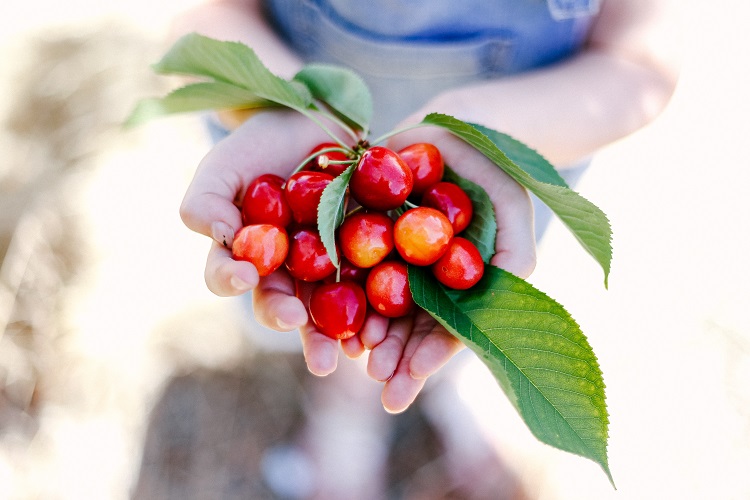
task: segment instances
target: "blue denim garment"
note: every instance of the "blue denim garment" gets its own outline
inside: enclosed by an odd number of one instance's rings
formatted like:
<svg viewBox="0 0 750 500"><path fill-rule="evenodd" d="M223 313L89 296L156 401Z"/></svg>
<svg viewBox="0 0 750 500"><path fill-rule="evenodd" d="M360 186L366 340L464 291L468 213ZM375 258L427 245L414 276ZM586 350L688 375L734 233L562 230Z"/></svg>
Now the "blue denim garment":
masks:
<svg viewBox="0 0 750 500"><path fill-rule="evenodd" d="M584 44L599 9L599 0L266 0L268 15L282 36L308 61L333 63L350 67L363 77L372 91L376 108L372 126L375 136L390 129L441 91L474 81L522 72L556 62L572 55Z"/></svg>

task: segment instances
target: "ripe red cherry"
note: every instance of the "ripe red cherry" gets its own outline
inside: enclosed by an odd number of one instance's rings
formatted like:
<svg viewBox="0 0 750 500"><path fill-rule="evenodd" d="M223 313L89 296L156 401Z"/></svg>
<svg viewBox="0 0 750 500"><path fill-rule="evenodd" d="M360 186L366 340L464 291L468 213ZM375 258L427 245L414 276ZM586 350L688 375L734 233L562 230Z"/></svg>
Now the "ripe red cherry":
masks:
<svg viewBox="0 0 750 500"><path fill-rule="evenodd" d="M411 192L413 184L413 174L409 168L394 151L380 146L374 146L365 151L362 155L352 175L349 186L352 197L363 207L375 210L386 211L397 208L403 204Z"/></svg>
<svg viewBox="0 0 750 500"><path fill-rule="evenodd" d="M342 340L347 339L355 335L363 325L367 306L365 293L360 285L352 281L342 281L337 283L321 284L314 289L310 298L309 309L311 318L319 331L330 338Z"/></svg>
<svg viewBox="0 0 750 500"><path fill-rule="evenodd" d="M354 265L364 268L370 268L382 261L394 249L393 230L393 220L382 212L367 212L361 211L348 216L340 226L338 235L342 252Z"/></svg>
<svg viewBox="0 0 750 500"><path fill-rule="evenodd" d="M323 172L305 171L301 171L292 175L287 181L285 191L285 197L291 209L294 221L300 224L317 224L317 211L321 196L323 191L329 183L333 180L333 176Z"/></svg>
<svg viewBox="0 0 750 500"><path fill-rule="evenodd" d="M393 318L407 315L414 309L415 304L409 288L407 265L400 261L389 260L379 264L371 270L366 283L366 292L368 300L373 309L383 316Z"/></svg>
<svg viewBox="0 0 750 500"><path fill-rule="evenodd" d="M399 151L398 154L411 170L413 174L413 184L412 195L419 197L431 186L441 181L444 173L444 161L440 152L437 147L429 143L415 143Z"/></svg>
<svg viewBox="0 0 750 500"><path fill-rule="evenodd" d="M344 151L331 151L315 157L307 163L306 168L308 170L318 171L326 173L335 177L341 174L350 164L329 163L320 156L325 156L328 161L349 161L351 160ZM336 148L341 148L341 145L331 142L320 144L311 150L309 156L325 149Z"/></svg>
<svg viewBox="0 0 750 500"><path fill-rule="evenodd" d="M394 240L396 249L403 259L412 264L424 266L432 264L444 254L453 235L453 229L451 223L445 215L436 209L428 207L417 207L407 211L398 218L394 225Z"/></svg>
<svg viewBox="0 0 750 500"><path fill-rule="evenodd" d="M260 224L272 224L282 227L288 226L292 219L292 213L284 194L284 178L273 174L263 174L251 182L244 196L241 209L243 225Z"/></svg>
<svg viewBox="0 0 750 500"><path fill-rule="evenodd" d="M301 227L291 233L289 239L289 248L285 263L289 272L293 277L303 281L311 282L321 280L334 272L336 268L327 253L318 231L313 227Z"/></svg>
<svg viewBox="0 0 750 500"><path fill-rule="evenodd" d="M476 246L467 239L458 236L454 237L445 254L432 265L432 272L439 281L450 288L462 290L470 288L480 280L484 272L484 262Z"/></svg>
<svg viewBox="0 0 750 500"><path fill-rule="evenodd" d="M234 260L241 260L251 262L257 269L259 276L266 276L270 274L283 264L287 256L289 246L287 232L282 228L269 224L257 224L243 227L235 236L232 246L232 252Z"/></svg>
<svg viewBox="0 0 750 500"><path fill-rule="evenodd" d="M458 234L468 226L473 216L473 208L472 201L463 189L456 184L448 182L440 182L430 187L424 194L420 205L434 208L440 211L446 215L450 221L454 230L454 234Z"/></svg>

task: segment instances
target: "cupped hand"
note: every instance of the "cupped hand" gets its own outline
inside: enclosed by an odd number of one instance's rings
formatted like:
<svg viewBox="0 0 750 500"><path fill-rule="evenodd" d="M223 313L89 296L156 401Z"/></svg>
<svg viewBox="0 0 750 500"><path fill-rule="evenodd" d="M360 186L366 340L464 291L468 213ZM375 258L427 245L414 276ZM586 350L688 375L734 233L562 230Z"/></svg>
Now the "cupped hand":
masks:
<svg viewBox="0 0 750 500"><path fill-rule="evenodd" d="M297 295L296 284L283 267L266 277L260 277L253 263L233 260L231 249L234 236L242 227L241 211L238 207L250 182L262 174L271 173L287 178L298 164L317 144L331 140L317 124L295 111L275 110L268 112L260 112L242 123L228 136L214 146L201 162L180 206L180 214L187 227L213 239L205 267L205 281L211 291L220 296L236 296L252 290L254 314L262 325L280 331L290 331L299 328L305 357L309 370L316 375L325 375L337 368L338 342L318 332L309 319L305 305Z"/></svg>
<svg viewBox="0 0 750 500"><path fill-rule="evenodd" d="M429 376L435 373L463 348L463 344L440 325L425 310L418 310L413 316L391 320L373 313L368 318L359 336L341 344L345 353L353 358L370 348L367 370L371 378L385 382L381 402L387 411L395 413L403 411L414 401ZM490 263L525 279L532 273L536 262L536 249L533 226L533 208L528 192L480 153L442 128L424 127L400 134L391 139L387 147L397 151L412 143L425 142L434 144L441 152L446 164L460 175L483 187L493 202L498 226L495 254Z"/></svg>

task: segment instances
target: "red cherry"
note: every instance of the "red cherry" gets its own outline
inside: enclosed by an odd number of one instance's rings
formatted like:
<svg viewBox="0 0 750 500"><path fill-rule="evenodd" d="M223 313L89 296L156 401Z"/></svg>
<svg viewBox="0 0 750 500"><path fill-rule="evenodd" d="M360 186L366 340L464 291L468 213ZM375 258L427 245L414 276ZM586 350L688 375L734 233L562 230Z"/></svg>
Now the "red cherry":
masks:
<svg viewBox="0 0 750 500"><path fill-rule="evenodd" d="M439 281L450 288L462 290L468 289L477 283L483 275L484 269L484 262L476 246L467 239L460 237L454 237L445 254L432 265L432 272Z"/></svg>
<svg viewBox="0 0 750 500"><path fill-rule="evenodd" d="M412 195L417 197L422 195L429 187L436 183L441 181L444 173L444 162L441 154L437 147L429 143L415 143L399 151L398 154L411 170L413 174L413 184Z"/></svg>
<svg viewBox="0 0 750 500"><path fill-rule="evenodd" d="M330 151L317 156L308 162L305 168L309 170L324 172L335 177L341 174L350 164L329 163L329 161L352 161L344 151ZM331 142L320 144L311 150L309 156L325 149L336 148L342 148L339 144ZM322 159L322 155L326 157L326 160Z"/></svg>
<svg viewBox="0 0 750 500"><path fill-rule="evenodd" d="M448 182L440 182L430 187L424 194L420 205L434 208L440 211L446 215L450 221L454 230L454 234L457 234L464 230L470 223L473 216L473 208L472 201L463 189L456 184Z"/></svg>
<svg viewBox="0 0 750 500"><path fill-rule="evenodd" d="M394 240L396 248L401 257L409 263L423 266L432 264L445 252L453 235L453 229L451 223L445 215L436 209L428 207L417 207L407 211L398 218L394 225Z"/></svg>
<svg viewBox="0 0 750 500"><path fill-rule="evenodd" d="M383 316L392 318L404 316L413 311L415 304L409 288L407 265L400 261L391 260L380 263L371 270L366 283L366 292L368 300L373 309Z"/></svg>
<svg viewBox="0 0 750 500"><path fill-rule="evenodd" d="M286 199L291 209L294 220L299 224L317 224L317 211L323 191L333 179L333 176L323 172L301 171L292 175L286 183L285 194Z"/></svg>
<svg viewBox="0 0 750 500"><path fill-rule="evenodd" d="M413 175L410 169L396 153L389 149L378 146L374 146L365 151L362 155L352 175L349 186L352 197L363 207L375 210L386 211L400 207L404 203L411 192L413 184Z"/></svg>
<svg viewBox="0 0 750 500"><path fill-rule="evenodd" d="M330 338L343 340L354 336L360 329L364 322L367 306L365 293L360 285L352 281L342 281L337 283L321 284L314 289L310 297L309 310L311 318L319 331Z"/></svg>
<svg viewBox="0 0 750 500"><path fill-rule="evenodd" d="M321 280L334 272L336 268L327 253L318 231L313 227L301 227L291 233L288 253L285 263L289 272L293 277L303 281L311 282Z"/></svg>
<svg viewBox="0 0 750 500"><path fill-rule="evenodd" d="M338 236L342 252L354 265L364 268L370 268L382 261L394 249L393 232L393 220L382 212L367 212L361 211L348 216L340 226Z"/></svg>
<svg viewBox="0 0 750 500"><path fill-rule="evenodd" d="M259 276L266 276L270 274L283 264L288 254L288 237L285 229L269 224L257 224L243 227L235 236L232 246L233 259L251 262L257 269Z"/></svg>
<svg viewBox="0 0 750 500"><path fill-rule="evenodd" d="M284 194L284 179L274 174L264 174L252 181L249 185L242 202L242 219L244 225L259 224L272 224L282 227L288 226L292 219L292 213Z"/></svg>

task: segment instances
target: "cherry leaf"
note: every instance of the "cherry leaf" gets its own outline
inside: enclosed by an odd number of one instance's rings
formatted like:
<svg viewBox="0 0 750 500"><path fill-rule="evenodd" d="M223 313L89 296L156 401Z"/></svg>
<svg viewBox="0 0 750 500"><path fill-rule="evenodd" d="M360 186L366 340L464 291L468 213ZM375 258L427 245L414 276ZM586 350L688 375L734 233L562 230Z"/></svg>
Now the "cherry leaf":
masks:
<svg viewBox="0 0 750 500"><path fill-rule="evenodd" d="M528 173L534 178L539 181L564 187L569 187L565 181L547 159L530 147L510 136L501 132L473 123L469 123L475 128L485 135L512 161Z"/></svg>
<svg viewBox="0 0 750 500"><path fill-rule="evenodd" d="M409 266L409 283L415 302L477 354L494 376L532 433L541 441L560 449L588 458L599 464L612 482L607 455L608 423L603 379L597 360L589 343L577 324L561 305L525 281L489 264L481 281L469 290L463 291L452 290L441 285L425 267Z"/></svg>
<svg viewBox="0 0 750 500"><path fill-rule="evenodd" d="M336 66L320 64L308 64L294 76L294 80L304 83L309 89L313 97L326 103L346 121L362 130L368 130L369 125L373 112L372 98L369 89L359 75L349 70Z"/></svg>
<svg viewBox="0 0 750 500"><path fill-rule="evenodd" d="M205 79L209 85L190 86L164 98L161 103L154 99L150 99L139 105L125 123L134 124L164 114L203 109L212 109L253 107L264 101L291 108L303 113L314 106L311 94L307 87L297 82L289 82L271 73L263 64L251 48L241 43L221 41L193 33L181 37L153 67L157 73L184 75Z"/></svg>
<svg viewBox="0 0 750 500"><path fill-rule="evenodd" d="M274 103L258 97L253 93L245 89L223 82L199 82L176 89L162 98L155 98L140 100L124 125L128 126L134 126L160 116L176 113L198 111L208 109L217 109L258 108L277 106Z"/></svg>
<svg viewBox="0 0 750 500"><path fill-rule="evenodd" d="M612 252L611 240L612 232L607 216L597 207L574 191L564 186L541 181L511 160L498 147L493 140L476 127L447 115L433 113L424 118L423 123L443 127L481 152L520 184L533 193L553 211L568 228L587 252L600 264L604 272L604 282L606 287L611 266Z"/></svg>
<svg viewBox="0 0 750 500"><path fill-rule="evenodd" d="M336 247L336 230L344 220L347 197L347 188L351 177L357 164L352 164L332 181L323 191L318 207L317 222L318 220L318 229L323 243L332 262L339 268L339 259Z"/></svg>

